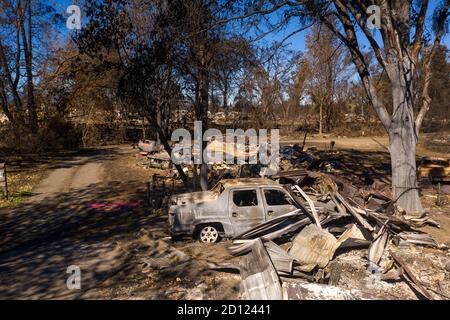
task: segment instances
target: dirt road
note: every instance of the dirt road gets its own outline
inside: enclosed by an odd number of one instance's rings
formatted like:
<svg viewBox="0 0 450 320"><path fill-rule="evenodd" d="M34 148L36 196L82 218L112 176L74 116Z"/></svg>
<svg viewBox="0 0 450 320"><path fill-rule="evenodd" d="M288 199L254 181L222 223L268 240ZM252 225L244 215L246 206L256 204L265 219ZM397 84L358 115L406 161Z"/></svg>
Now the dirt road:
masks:
<svg viewBox="0 0 450 320"><path fill-rule="evenodd" d="M33 299L72 298L82 297L90 288L95 287L123 263L123 256L111 238L122 229L134 230L132 226L128 229L124 227L129 221L116 219L133 214L143 216L143 212L140 207L130 208L118 208L112 211L113 216L105 216L105 212L93 209L96 203L107 203L109 199L114 198L123 190L107 188L108 180L104 170L108 163L118 158L124 151L120 148L107 148L102 150L90 151L58 164L47 178L36 188L32 197L17 209L0 211L0 232L2 236L0 240L0 299L21 298ZM81 290L69 290L65 283L72 273L67 273L69 265L79 267L81 271Z"/></svg>
<svg viewBox="0 0 450 320"><path fill-rule="evenodd" d="M37 202L49 197L55 196L59 193L68 192L75 189L85 188L92 184L100 183L103 176L103 168L101 162L89 162L88 155L84 157L80 157L73 161L69 161L53 171L34 191L34 196L30 198L30 201Z"/></svg>
<svg viewBox="0 0 450 320"><path fill-rule="evenodd" d="M225 249L226 243L218 244L213 252L205 249L204 245L192 240L169 244L162 239L167 238L167 217L157 212L151 212L146 204L146 183L152 173L136 166L135 152L131 147L122 146L90 151L61 162L53 168L50 174L34 191L34 195L25 203L14 209L0 209L0 299L177 299L183 297L190 299L207 298L238 298L239 275L218 275L206 269L205 260L219 262L230 258ZM173 245L193 258L186 266L160 271L145 269L139 257L164 254L164 249ZM75 275L70 267L80 269L80 289L69 289L66 283L70 277Z"/></svg>
<svg viewBox="0 0 450 320"><path fill-rule="evenodd" d="M335 144L334 149L351 149L363 151L389 152L389 140L388 136L372 137L326 137L308 136L305 145L308 147L314 146L320 149L326 150L330 148L330 144L333 140ZM450 146L441 145L436 151L429 148L432 141L432 134L422 134L417 147L417 157L428 156L437 156L446 158L450 158ZM302 138L295 139L283 137L280 142L283 144L297 144L302 145L304 139Z"/></svg>

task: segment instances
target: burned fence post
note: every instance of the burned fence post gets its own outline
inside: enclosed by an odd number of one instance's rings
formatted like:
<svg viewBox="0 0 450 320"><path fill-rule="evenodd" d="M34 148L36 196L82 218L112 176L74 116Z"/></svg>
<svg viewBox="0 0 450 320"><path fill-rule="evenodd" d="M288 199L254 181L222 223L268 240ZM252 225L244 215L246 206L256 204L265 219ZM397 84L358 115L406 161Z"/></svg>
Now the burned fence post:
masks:
<svg viewBox="0 0 450 320"><path fill-rule="evenodd" d="M152 176L151 189L152 199L152 203L151 205L153 209L156 208L157 208L156 201L156 196L155 198L156 192L156 187L158 175L157 174L153 174Z"/></svg>
<svg viewBox="0 0 450 320"><path fill-rule="evenodd" d="M438 191L436 204L439 206L441 205L441 184L442 183L438 182Z"/></svg>
<svg viewBox="0 0 450 320"><path fill-rule="evenodd" d="M150 182L147 182L147 198L148 204L152 210L153 209L160 208L163 202L161 198L161 191L158 191L158 180L162 180L163 182L162 187L164 191L166 185L165 180L161 178L158 174L153 174ZM159 192L159 194L156 193ZM160 187L159 190L161 189Z"/></svg>
<svg viewBox="0 0 450 320"><path fill-rule="evenodd" d="M150 182L147 182L147 195L148 203L151 209L154 209L155 207L155 197L156 184L157 174L153 174Z"/></svg>
<svg viewBox="0 0 450 320"><path fill-rule="evenodd" d="M4 197L7 199L9 199L8 189L7 176L6 163L0 163L0 185L3 190Z"/></svg>
<svg viewBox="0 0 450 320"><path fill-rule="evenodd" d="M151 182L147 182L146 184L147 192L147 203L150 207L152 202L151 199Z"/></svg>

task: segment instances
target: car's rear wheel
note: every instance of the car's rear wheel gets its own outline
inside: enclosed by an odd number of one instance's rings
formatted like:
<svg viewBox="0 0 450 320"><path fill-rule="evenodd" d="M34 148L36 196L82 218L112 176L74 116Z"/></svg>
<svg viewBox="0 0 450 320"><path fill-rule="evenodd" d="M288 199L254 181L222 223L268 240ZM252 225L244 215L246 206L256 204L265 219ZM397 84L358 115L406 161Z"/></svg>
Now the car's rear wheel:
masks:
<svg viewBox="0 0 450 320"><path fill-rule="evenodd" d="M206 225L201 228L198 234L198 239L203 243L207 243L209 244L218 242L220 238L219 236L219 232L217 228L217 227L210 225Z"/></svg>

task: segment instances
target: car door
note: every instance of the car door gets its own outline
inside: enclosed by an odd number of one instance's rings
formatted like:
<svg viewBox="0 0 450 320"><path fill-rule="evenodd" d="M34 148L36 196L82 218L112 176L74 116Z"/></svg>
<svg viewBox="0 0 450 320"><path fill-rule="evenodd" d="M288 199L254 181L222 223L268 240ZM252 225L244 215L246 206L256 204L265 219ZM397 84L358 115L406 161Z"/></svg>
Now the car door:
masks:
<svg viewBox="0 0 450 320"><path fill-rule="evenodd" d="M257 225L265 221L265 212L259 188L242 188L230 190L229 203L229 210L230 218L235 235L237 235L248 230Z"/></svg>
<svg viewBox="0 0 450 320"><path fill-rule="evenodd" d="M277 188L272 188L268 187L262 189L263 196L266 216L266 220L270 220L281 215L291 212L297 209L295 206L293 201L289 194L284 190Z"/></svg>

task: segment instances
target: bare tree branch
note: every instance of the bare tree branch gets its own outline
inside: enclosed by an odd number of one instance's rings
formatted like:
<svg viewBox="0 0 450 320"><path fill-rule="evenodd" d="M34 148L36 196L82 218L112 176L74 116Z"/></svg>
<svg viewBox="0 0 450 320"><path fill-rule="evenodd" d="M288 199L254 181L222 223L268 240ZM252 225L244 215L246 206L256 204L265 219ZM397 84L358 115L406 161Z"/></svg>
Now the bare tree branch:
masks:
<svg viewBox="0 0 450 320"><path fill-rule="evenodd" d="M376 57L381 66L385 69L386 65L385 58L384 58L382 50L368 28L366 23L367 19L367 15L362 16L360 12L359 12L352 6L351 2L346 2L345 5L350 11L368 40L372 47L374 51ZM367 9L360 1L355 1L360 5L360 11L365 13ZM339 2L342 7L341 1L336 1Z"/></svg>
<svg viewBox="0 0 450 320"><path fill-rule="evenodd" d="M345 36L336 30L336 27L332 25L327 19L321 19L344 43L350 51L354 63L366 90L369 98L384 127L387 131L390 126L391 119L385 107L379 98L371 77L368 67L359 45L355 30L347 9L340 1L336 1L337 16L344 28Z"/></svg>
<svg viewBox="0 0 450 320"><path fill-rule="evenodd" d="M425 20L428 7L428 0L422 0L421 3L421 7L419 15L415 24L415 34L414 39L412 45L412 51L411 53L413 58L417 61L419 52L421 47Z"/></svg>
<svg viewBox="0 0 450 320"><path fill-rule="evenodd" d="M445 32L445 26L447 18L449 15L450 1L447 0L445 5L440 11L437 18L436 25L437 27L436 34L433 45L429 53L425 58L424 67L424 85L422 91L422 97L423 101L422 106L416 118L415 122L416 132L419 132L424 119L430 107L431 103L431 98L429 94L429 88L432 74L431 65L432 60Z"/></svg>

